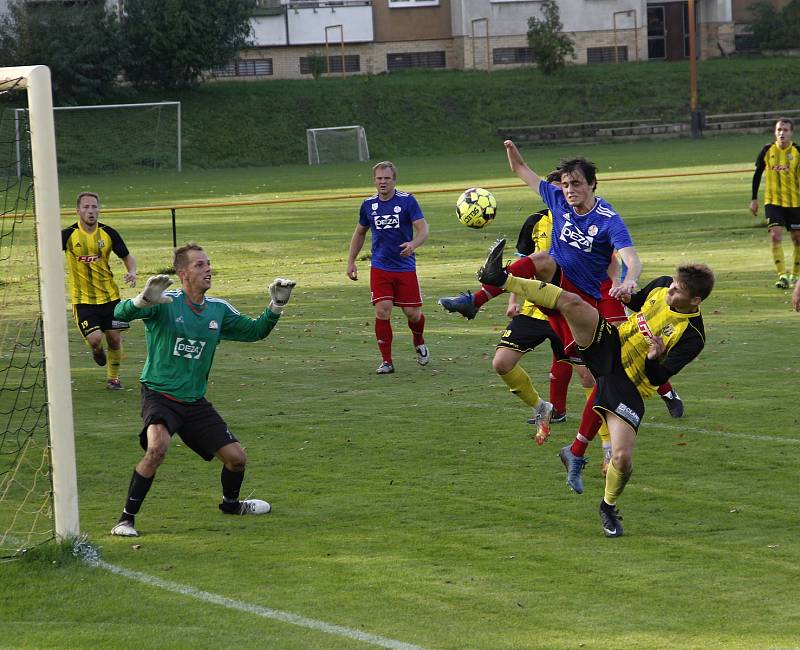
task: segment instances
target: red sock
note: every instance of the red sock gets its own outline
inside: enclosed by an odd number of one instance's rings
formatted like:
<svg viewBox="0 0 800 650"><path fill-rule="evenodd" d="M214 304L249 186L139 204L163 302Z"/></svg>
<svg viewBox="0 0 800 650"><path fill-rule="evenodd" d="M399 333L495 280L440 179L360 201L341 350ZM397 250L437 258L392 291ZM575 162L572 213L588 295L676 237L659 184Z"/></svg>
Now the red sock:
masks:
<svg viewBox="0 0 800 650"><path fill-rule="evenodd" d="M505 291L501 288L489 285L482 285L480 290L476 291L472 296L473 302L477 307L481 307L488 301L504 292Z"/></svg>
<svg viewBox="0 0 800 650"><path fill-rule="evenodd" d="M392 356L391 351L393 334L390 320L384 320L376 318L375 321L375 333L379 349L381 353L383 361L390 363L392 363Z"/></svg>
<svg viewBox="0 0 800 650"><path fill-rule="evenodd" d="M508 272L517 277L530 279L534 277L536 270L535 264L531 258L526 256L515 261L506 268Z"/></svg>
<svg viewBox="0 0 800 650"><path fill-rule="evenodd" d="M423 335L425 322L424 314L420 314L420 318L417 322L408 321L408 326L413 335L413 345L416 347L425 343Z"/></svg>
<svg viewBox="0 0 800 650"><path fill-rule="evenodd" d="M566 362L560 362L554 359L550 369L550 400L553 405L555 411L562 413L566 412L566 403L568 387L572 374L573 369L571 364Z"/></svg>
<svg viewBox="0 0 800 650"><path fill-rule="evenodd" d="M596 391L596 385L587 400L583 410L581 422L579 426L578 431L586 440L590 441L594 439L602 423L602 420L593 409L594 399ZM588 446L588 442L584 442L576 438L572 444L571 449L572 453L577 456L583 456Z"/></svg>
<svg viewBox="0 0 800 650"><path fill-rule="evenodd" d="M668 394L668 393L672 391L672 387L671 383L668 381L658 387L657 391L659 395L663 396Z"/></svg>

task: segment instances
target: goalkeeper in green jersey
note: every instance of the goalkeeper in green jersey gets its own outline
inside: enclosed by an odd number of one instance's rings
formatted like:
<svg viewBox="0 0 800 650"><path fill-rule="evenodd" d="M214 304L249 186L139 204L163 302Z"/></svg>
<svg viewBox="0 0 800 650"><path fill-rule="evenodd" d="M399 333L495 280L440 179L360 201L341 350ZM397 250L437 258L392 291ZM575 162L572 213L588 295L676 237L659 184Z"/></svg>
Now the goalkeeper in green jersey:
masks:
<svg viewBox="0 0 800 650"><path fill-rule="evenodd" d="M204 398L216 348L222 340L254 342L265 338L276 325L295 285L294 281L278 278L269 285L270 304L257 319L253 319L241 314L225 300L206 296L212 282L212 265L207 255L198 244L188 244L175 250L173 265L181 282L180 289L166 291L172 282L167 275L150 276L143 291L133 299L120 302L115 309L115 318L126 321L144 320L148 355L141 376L143 428L139 436L145 455L135 467L122 514L110 534L125 537L138 536L134 520L170 445L172 435L177 434L187 446L206 461L216 457L222 462L221 479L223 497L218 509L227 514L264 514L270 511L270 504L260 499L239 500L247 460L243 448L211 403Z"/></svg>
<svg viewBox="0 0 800 650"><path fill-rule="evenodd" d="M705 337L700 305L711 293L714 283L714 274L705 264L690 264L679 266L674 276L657 278L636 293L622 292L619 297L633 312L618 329L608 323L595 308L577 295L547 282L516 278L503 267L502 258L505 239L495 242L478 276L481 283L510 290L541 307L559 310L569 326L581 356L598 383L593 409L605 421L611 437L612 457L606 477L605 493L600 505L600 515L606 537L621 537L622 529L616 503L632 473L632 454L637 432L644 413L644 399L657 393L657 388L698 356L704 347Z"/></svg>

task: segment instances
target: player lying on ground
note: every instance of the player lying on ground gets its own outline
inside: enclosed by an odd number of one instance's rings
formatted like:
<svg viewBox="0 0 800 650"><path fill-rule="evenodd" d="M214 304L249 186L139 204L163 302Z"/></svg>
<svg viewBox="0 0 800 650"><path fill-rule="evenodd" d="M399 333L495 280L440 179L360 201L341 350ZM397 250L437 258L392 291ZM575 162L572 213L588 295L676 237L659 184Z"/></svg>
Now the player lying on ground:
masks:
<svg viewBox="0 0 800 650"><path fill-rule="evenodd" d="M506 240L499 240L492 248L484 265L477 274L481 282L515 292L541 307L559 310L569 326L581 355L597 382L594 410L605 420L611 436L612 458L606 478L605 494L600 504L600 515L605 536L612 537L623 535L616 504L632 472L632 454L637 431L644 413L643 399L656 394L657 387L697 357L704 347L705 337L700 305L713 290L714 276L710 268L702 264L681 265L673 277L664 276L653 281L636 293L619 295L633 312L619 330L606 322L595 308L576 294L546 282L516 278L508 273L501 262Z"/></svg>
<svg viewBox="0 0 800 650"><path fill-rule="evenodd" d="M221 472L222 498L219 508L225 514L265 514L271 510L270 504L260 499L239 500L247 459L241 445L212 404L205 399L209 374L217 346L223 340L254 342L265 338L277 323L295 285L294 281L277 278L268 288L271 302L256 320L243 315L224 300L205 295L211 286L212 271L211 262L202 248L196 244L188 244L175 250L173 265L181 282L181 289L164 292L172 282L167 275L159 275L149 278L141 294L116 306L115 316L125 321L144 320L148 355L141 376L143 427L138 437L145 454L134 469L123 512L110 534L125 537L139 536L134 524L135 518L176 433L189 448L206 461L218 458L223 464Z"/></svg>

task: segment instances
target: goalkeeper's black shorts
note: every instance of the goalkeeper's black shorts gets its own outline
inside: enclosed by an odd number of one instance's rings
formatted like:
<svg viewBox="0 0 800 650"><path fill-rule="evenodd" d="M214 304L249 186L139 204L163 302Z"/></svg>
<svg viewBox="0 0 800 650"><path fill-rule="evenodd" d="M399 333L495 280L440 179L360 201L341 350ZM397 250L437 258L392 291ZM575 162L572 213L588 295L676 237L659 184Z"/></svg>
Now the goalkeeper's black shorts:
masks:
<svg viewBox="0 0 800 650"><path fill-rule="evenodd" d="M556 359L565 359L563 345L547 320L540 319L525 315L519 314L510 321L501 335L497 348L506 348L526 353L534 349L544 342L549 341L553 353Z"/></svg>
<svg viewBox="0 0 800 650"><path fill-rule="evenodd" d="M209 401L204 398L192 403L181 402L149 388L141 384L143 428L139 435L140 445L147 451L147 429L149 425L159 423L164 425L171 436L177 434L186 445L205 460L209 461L213 459L217 450L226 445L238 441L220 415Z"/></svg>

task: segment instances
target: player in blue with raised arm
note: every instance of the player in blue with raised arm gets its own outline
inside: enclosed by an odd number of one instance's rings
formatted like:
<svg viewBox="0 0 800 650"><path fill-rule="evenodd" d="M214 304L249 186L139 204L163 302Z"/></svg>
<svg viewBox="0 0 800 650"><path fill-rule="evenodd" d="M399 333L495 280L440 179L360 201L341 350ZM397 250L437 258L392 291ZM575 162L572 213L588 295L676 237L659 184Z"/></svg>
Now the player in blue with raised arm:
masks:
<svg viewBox="0 0 800 650"><path fill-rule="evenodd" d="M172 282L166 274L150 277L143 291L133 299L120 302L115 309L114 316L125 321L144 320L148 355L141 376L143 428L138 436L145 454L134 469L123 512L110 534L125 537L139 536L134 521L170 446L172 435L178 434L186 446L207 461L215 457L224 464L221 471L222 501L218 507L225 514L265 514L271 510L270 504L260 499L239 500L247 458L241 445L211 403L205 399L208 377L217 347L222 340L253 342L263 339L273 330L296 282L278 278L268 288L271 300L268 306L256 320L243 315L223 299L205 296L211 286L212 272L211 262L202 248L196 244L188 244L175 250L173 265L181 282L181 289L164 292Z"/></svg>
<svg viewBox="0 0 800 650"><path fill-rule="evenodd" d="M395 371L392 355L392 341L391 312L394 305L402 308L412 334L418 363L423 366L429 363L430 355L424 339L425 316L422 312L422 297L417 276L415 250L427 240L429 227L415 198L409 193L396 190L396 167L389 161L382 161L373 166L373 179L377 192L363 201L360 209L359 220L351 239L346 274L352 281L359 279L355 260L365 242L367 232L371 231L372 239L370 280L371 299L375 312L375 333L382 360L376 374L389 374Z"/></svg>

